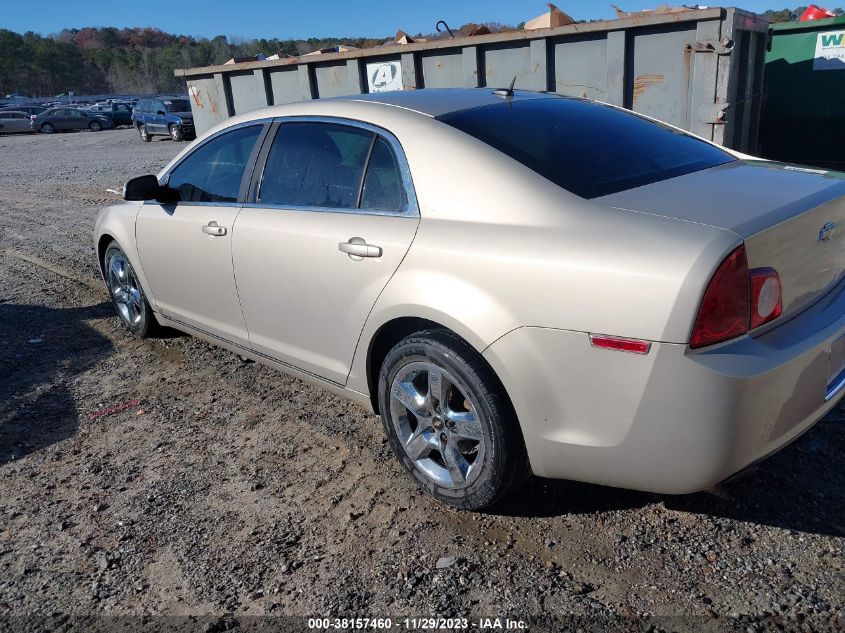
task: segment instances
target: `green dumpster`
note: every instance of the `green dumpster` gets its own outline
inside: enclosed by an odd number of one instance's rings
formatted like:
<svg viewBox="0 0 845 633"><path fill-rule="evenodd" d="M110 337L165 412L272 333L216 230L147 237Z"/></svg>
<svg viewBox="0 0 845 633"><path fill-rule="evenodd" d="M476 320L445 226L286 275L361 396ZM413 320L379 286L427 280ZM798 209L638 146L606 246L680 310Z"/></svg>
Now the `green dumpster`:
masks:
<svg viewBox="0 0 845 633"><path fill-rule="evenodd" d="M766 56L764 85L765 94L760 133L760 149L763 157L832 169L845 170L845 16L814 21L776 24L771 27L771 47Z"/></svg>

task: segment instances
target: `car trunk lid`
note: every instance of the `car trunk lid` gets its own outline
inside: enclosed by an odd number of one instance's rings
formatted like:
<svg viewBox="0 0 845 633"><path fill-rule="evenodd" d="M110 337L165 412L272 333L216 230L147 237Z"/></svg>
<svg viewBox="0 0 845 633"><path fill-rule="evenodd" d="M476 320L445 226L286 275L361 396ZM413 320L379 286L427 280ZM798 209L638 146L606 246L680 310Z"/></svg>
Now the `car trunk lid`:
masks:
<svg viewBox="0 0 845 633"><path fill-rule="evenodd" d="M795 313L812 303L832 287L845 271L845 174L763 161L736 161L727 164L595 199L599 203L616 208L658 215L722 228L733 232L744 240L750 268L771 267L778 271L782 281L784 317Z"/></svg>

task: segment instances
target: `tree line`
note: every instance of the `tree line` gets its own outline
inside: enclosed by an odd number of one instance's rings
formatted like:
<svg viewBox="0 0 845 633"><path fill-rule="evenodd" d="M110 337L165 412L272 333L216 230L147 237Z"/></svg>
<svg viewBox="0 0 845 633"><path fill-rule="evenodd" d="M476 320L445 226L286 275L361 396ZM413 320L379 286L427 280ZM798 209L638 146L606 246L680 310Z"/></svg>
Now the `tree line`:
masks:
<svg viewBox="0 0 845 633"><path fill-rule="evenodd" d="M260 53L267 55L296 56L341 44L361 48L368 48L380 45L393 38L334 37L287 40L228 38L222 35L210 39L170 34L154 28L85 28L64 30L57 34L44 36L31 32L20 34L0 28L0 97L13 93L36 97L54 96L72 91L76 94L135 94L184 92L184 80L173 75L174 69L222 64L234 57L253 57ZM454 30L456 35L465 35L479 25L471 23ZM512 30L516 28L489 22L486 26L492 31ZM425 36L431 38L443 37L448 34L431 33Z"/></svg>
<svg viewBox="0 0 845 633"><path fill-rule="evenodd" d="M174 69L221 64L234 57L245 57L263 54L299 55L322 48L344 44L360 47L370 47L383 43L384 39L360 38L312 38L305 40L258 39L248 40L230 39L221 35L211 39L169 34L153 28L85 28L64 30L55 35L45 37L32 32L21 34L0 28L0 96L15 93L36 97L53 96L71 91L77 94L130 94L184 92L184 80L173 76Z"/></svg>
<svg viewBox="0 0 845 633"><path fill-rule="evenodd" d="M20 34L0 28L0 96L15 93L36 97L54 96L72 91L76 94L119 94L178 93L184 91L184 80L173 75L174 69L221 64L234 57L252 57L260 53L297 56L320 49L344 44L362 48L377 46L392 38L314 38L293 40L228 38L222 35L210 39L170 34L154 28L85 28L64 30L57 34L44 36L31 32ZM770 10L763 13L771 22L796 21L806 6L793 9ZM495 23L483 23L491 32L517 30L522 25L512 26ZM464 35L473 31L480 24L470 23L453 30L456 35ZM415 35L431 39L448 36L444 32ZM842 8L833 10L839 15L843 14Z"/></svg>

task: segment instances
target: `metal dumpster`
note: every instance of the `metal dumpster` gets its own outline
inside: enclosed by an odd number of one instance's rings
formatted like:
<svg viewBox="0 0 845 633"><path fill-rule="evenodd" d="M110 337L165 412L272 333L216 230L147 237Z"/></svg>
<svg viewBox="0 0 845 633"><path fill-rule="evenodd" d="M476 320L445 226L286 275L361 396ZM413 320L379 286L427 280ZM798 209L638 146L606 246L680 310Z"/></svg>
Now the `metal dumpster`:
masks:
<svg viewBox="0 0 845 633"><path fill-rule="evenodd" d="M824 167L845 170L845 16L836 18L773 25L771 29L771 49L766 55L765 78L765 104L760 133L761 150L764 157Z"/></svg>
<svg viewBox="0 0 845 633"><path fill-rule="evenodd" d="M200 134L227 117L269 105L341 95L396 89L508 86L515 76L517 88L590 98L625 107L672 124L729 147L752 153L756 151L764 57L768 23L758 15L736 9L714 8L607 21L574 24L555 28L492 34L283 59L175 70L176 75L186 78L197 130Z"/></svg>

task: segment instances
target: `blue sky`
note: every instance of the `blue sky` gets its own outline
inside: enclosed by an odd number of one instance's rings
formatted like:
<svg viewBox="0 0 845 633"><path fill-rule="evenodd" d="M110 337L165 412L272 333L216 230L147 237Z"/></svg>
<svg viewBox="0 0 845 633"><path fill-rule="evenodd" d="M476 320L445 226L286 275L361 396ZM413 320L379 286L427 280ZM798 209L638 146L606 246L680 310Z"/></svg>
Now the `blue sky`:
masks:
<svg viewBox="0 0 845 633"><path fill-rule="evenodd" d="M508 0L375 0L364 2L332 0L263 0L248 2L228 0L204 0L200 2L185 0L142 0L131 2L122 0L73 2L65 0L42 0L35 4L10 0L0 13L0 27L19 32L34 31L43 34L55 33L64 28L79 28L87 26L113 26L118 27L151 26L168 32L205 37L223 35L247 38L299 38L354 35L378 37L391 35L399 28L410 33L433 31L435 22L442 18L454 28L471 21L490 21L515 24L545 12L544 1ZM615 4L626 10L637 10L664 5L660 0L562 0L556 4L576 19L598 19L615 17L610 4ZM785 0L746 0L737 4L754 12L776 7ZM690 4L689 0L677 0L677 4Z"/></svg>

